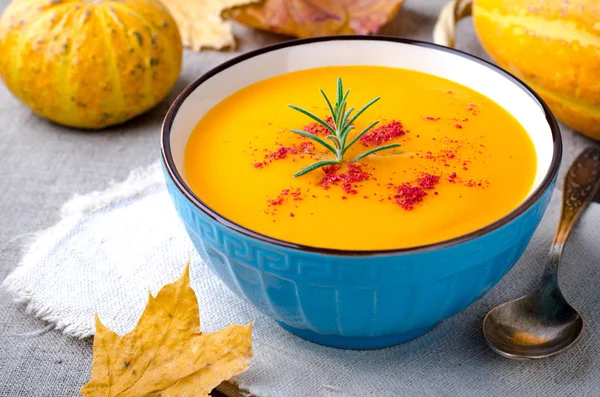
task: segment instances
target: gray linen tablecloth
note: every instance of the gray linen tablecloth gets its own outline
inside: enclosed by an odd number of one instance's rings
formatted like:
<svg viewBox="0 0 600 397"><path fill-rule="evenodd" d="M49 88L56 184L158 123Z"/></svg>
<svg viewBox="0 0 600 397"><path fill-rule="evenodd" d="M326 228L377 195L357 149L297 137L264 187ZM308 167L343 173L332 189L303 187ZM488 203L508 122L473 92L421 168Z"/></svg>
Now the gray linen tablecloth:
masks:
<svg viewBox="0 0 600 397"><path fill-rule="evenodd" d="M239 51L226 53L207 51L199 54L186 52L182 74L174 90L167 100L148 114L121 126L98 133L90 133L62 128L38 118L11 96L4 86L0 85L0 202L2 225L0 229L0 281L17 265L24 240L31 234L57 222L61 205L75 193L82 193L105 188L110 181L124 179L132 168L148 165L157 159L159 154L159 126L170 102L180 90L195 78L227 59L243 51L284 40L277 36L236 27L235 31L239 40ZM74 396L90 377L91 340L77 340L52 331L36 335L22 336L44 328L46 324L28 315L21 306L14 304L4 291L0 291L0 396ZM544 395L549 395L549 390L554 390L556 395L565 395L585 384L586 395L600 396L600 380L587 378L590 372L573 368L553 374L551 360L539 364L515 363L515 371L521 366L530 366L532 390L531 395L539 395L540 385L547 385ZM400 15L382 33L431 41L431 31L444 0L408 0ZM565 168L582 149L593 142L562 127L565 150L561 179ZM460 25L458 48L480 56L485 56L475 37L469 21ZM574 350L552 360L564 360L566 368L578 353ZM569 278L571 269L565 268L560 276ZM0 10L5 7L9 0L0 0ZM589 394L590 386L597 385L596 393ZM494 394L503 395L502 390L494 390ZM529 286L529 282L523 282L523 289Z"/></svg>

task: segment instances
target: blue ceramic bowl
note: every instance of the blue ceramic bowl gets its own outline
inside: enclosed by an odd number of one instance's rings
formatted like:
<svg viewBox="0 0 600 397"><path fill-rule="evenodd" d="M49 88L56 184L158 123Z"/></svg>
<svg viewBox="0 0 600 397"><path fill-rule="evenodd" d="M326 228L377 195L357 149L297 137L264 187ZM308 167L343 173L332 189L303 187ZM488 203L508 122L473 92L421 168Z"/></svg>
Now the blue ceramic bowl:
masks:
<svg viewBox="0 0 600 397"><path fill-rule="evenodd" d="M459 51L426 43L387 37L337 36L287 42L244 54L209 71L184 90L169 110L162 130L162 159L168 188L174 204L197 251L229 288L294 334L317 343L341 348L370 349L395 345L424 334L442 320L458 313L489 291L520 258L546 209L555 183L562 150L559 128L549 109L536 93L515 77L487 62ZM323 66L360 64L400 67L418 70L443 77L470 87L496 101L521 122L533 140L538 155L538 170L534 186L526 199L510 213L484 228L460 237L434 244L406 249L378 251L345 251L302 246L268 237L243 227L215 212L193 193L187 184L183 164L184 147L194 126L206 111L234 92L257 81L291 71Z"/></svg>

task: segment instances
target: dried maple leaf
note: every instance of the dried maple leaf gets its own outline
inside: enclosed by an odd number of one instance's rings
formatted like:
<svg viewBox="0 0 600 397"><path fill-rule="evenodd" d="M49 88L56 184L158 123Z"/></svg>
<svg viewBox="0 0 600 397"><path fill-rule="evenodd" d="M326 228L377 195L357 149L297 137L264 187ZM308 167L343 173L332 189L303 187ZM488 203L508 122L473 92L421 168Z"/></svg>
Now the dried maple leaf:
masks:
<svg viewBox="0 0 600 397"><path fill-rule="evenodd" d="M198 304L195 294L189 283L189 264L180 278L173 283L163 287L155 297L149 296L148 303L134 331L121 337L106 327L96 317L96 332L93 347L92 379L80 390L83 396L121 397L138 396L206 396L222 382L246 370L252 357L251 336L252 325L233 325L213 333L199 333L200 322Z"/></svg>
<svg viewBox="0 0 600 397"><path fill-rule="evenodd" d="M162 0L162 3L166 6L178 25L184 46L195 51L199 51L204 48L219 49L235 46L235 41L229 23L223 21L220 15L223 9L234 9L238 6L255 3L261 0Z"/></svg>
<svg viewBox="0 0 600 397"><path fill-rule="evenodd" d="M403 4L404 0L266 0L261 4L248 4L236 7L224 9L221 15L226 19L232 19L242 24L249 26L282 34L300 37L306 37L336 34L370 34L377 33L379 29L391 20Z"/></svg>

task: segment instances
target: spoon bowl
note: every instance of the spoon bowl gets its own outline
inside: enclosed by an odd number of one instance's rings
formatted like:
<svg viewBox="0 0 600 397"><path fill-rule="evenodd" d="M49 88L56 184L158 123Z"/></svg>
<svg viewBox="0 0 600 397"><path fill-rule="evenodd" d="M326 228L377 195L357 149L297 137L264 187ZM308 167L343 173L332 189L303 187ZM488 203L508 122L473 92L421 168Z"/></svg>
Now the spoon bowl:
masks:
<svg viewBox="0 0 600 397"><path fill-rule="evenodd" d="M539 307L540 297L534 293L500 305L489 312L484 320L483 332L489 346L497 353L507 358L528 359L545 358L559 353L576 342L579 338L584 328L584 320L580 313L570 306L563 297L562 302L557 302L556 309L549 313Z"/></svg>
<svg viewBox="0 0 600 397"><path fill-rule="evenodd" d="M486 315L483 322L483 333L487 343L495 352L507 358L520 359L534 359L548 357L562 352L571 347L580 337L584 328L583 316L567 302L560 290L558 282L558 269L562 253L569 234L580 215L598 192L600 187L600 149L588 148L578 156L567 172L563 190L563 201L560 222L551 248L548 262L539 287L528 295L497 306Z"/></svg>

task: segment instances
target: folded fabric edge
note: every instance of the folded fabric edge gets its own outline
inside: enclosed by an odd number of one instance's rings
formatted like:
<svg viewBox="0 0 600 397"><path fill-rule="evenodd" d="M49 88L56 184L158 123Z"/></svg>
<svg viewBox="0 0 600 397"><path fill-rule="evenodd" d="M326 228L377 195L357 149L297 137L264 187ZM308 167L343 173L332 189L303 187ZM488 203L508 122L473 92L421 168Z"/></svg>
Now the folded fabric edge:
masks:
<svg viewBox="0 0 600 397"><path fill-rule="evenodd" d="M5 279L0 286L13 297L14 302L25 305L25 312L43 321L49 322L58 330L70 336L78 338L85 338L93 335L95 330L71 322L61 318L54 310L38 300L35 291L27 284L27 273L41 263L48 253L80 220L86 214L100 210L108 206L143 194L164 185L164 181L159 162L155 162L150 166L133 169L124 181L111 183L107 189L100 191L94 191L84 195L75 195L64 204L60 212L62 217L55 225L35 233L24 243L24 253L16 267Z"/></svg>

